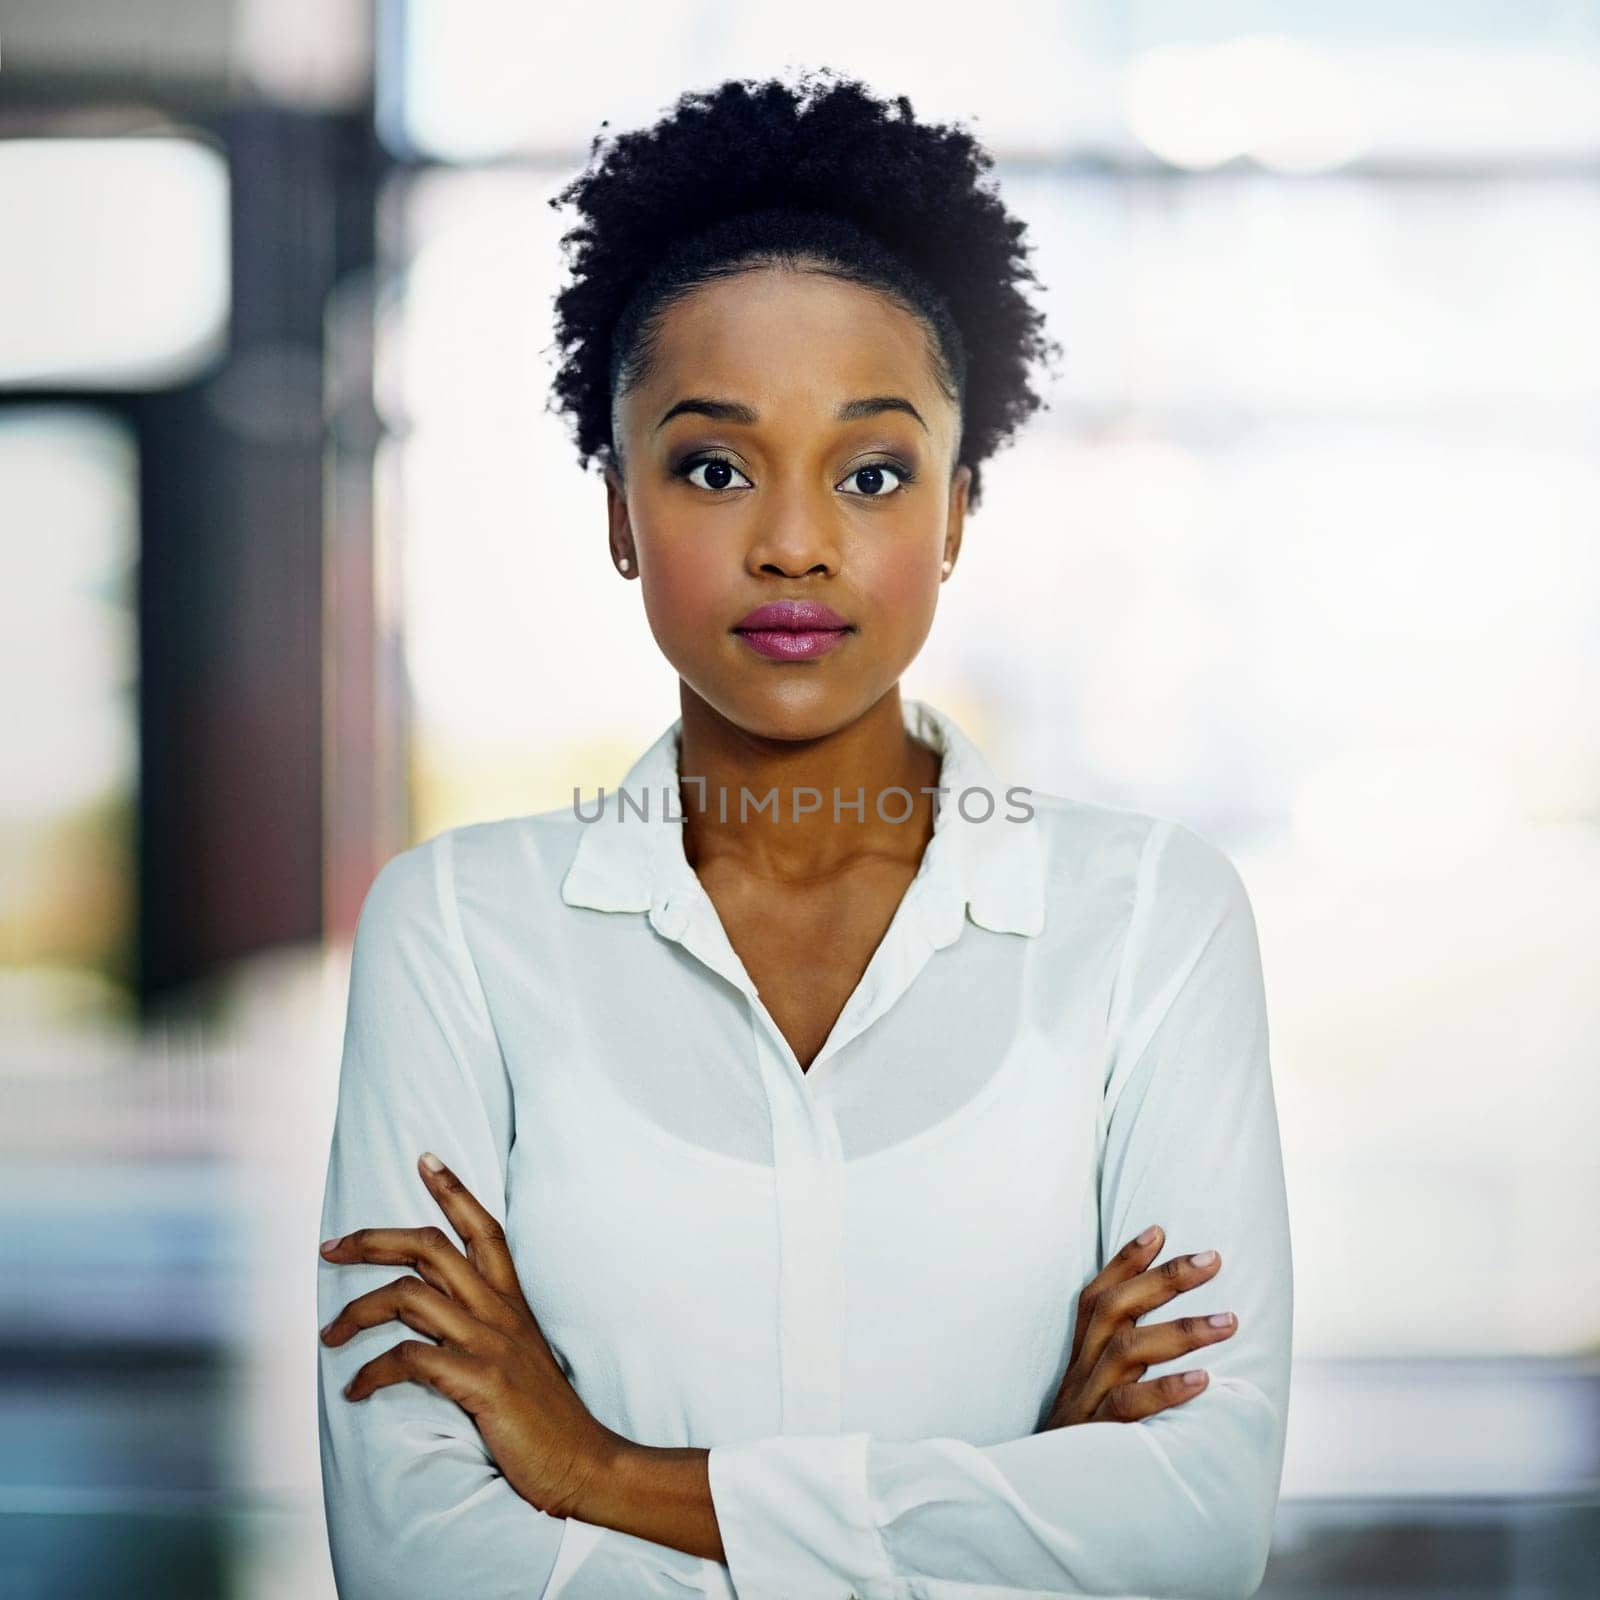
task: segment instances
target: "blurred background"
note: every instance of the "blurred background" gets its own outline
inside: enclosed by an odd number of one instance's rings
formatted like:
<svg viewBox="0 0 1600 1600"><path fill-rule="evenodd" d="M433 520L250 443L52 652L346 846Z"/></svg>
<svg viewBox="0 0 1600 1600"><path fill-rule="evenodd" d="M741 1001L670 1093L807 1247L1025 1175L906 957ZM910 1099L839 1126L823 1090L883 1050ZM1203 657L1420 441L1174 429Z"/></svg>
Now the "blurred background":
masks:
<svg viewBox="0 0 1600 1600"><path fill-rule="evenodd" d="M546 405L565 215L546 203L585 163L594 134L653 121L687 87L829 64L980 135L1007 203L1027 220L1062 365L1045 411L994 462L933 635L903 687L950 710L1015 782L1181 818L1226 848L1247 880L1261 932L1298 1271L1289 1463L1266 1596L1549 1596L1591 1593L1600 1546L1600 1285L1590 1233L1600 1201L1600 97L1600 1L1004 0L999 4L589 0L582 6L346 0L0 0L0 1020L0 1595L330 1597L315 1429L315 1248L355 913L380 863L446 826L570 803L572 785L610 784L677 713L677 685L604 549L604 498Z"/></svg>

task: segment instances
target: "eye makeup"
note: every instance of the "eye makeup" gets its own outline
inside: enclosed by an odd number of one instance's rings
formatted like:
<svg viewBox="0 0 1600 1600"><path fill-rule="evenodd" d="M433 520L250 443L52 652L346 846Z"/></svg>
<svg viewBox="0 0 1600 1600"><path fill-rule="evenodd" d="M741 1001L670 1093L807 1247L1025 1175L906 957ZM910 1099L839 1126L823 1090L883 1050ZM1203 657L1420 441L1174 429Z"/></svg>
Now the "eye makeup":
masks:
<svg viewBox="0 0 1600 1600"><path fill-rule="evenodd" d="M885 493L856 495L864 499L888 499L917 481L917 470L898 457L883 455L854 462L846 471L841 481L846 482L864 472L876 469L892 474L895 481L894 487ZM744 469L728 455L714 450L698 450L689 452L667 469L672 477L688 481L699 467L711 465L722 465L743 477L749 478ZM694 484L713 493L724 493L736 486L730 484L722 487Z"/></svg>

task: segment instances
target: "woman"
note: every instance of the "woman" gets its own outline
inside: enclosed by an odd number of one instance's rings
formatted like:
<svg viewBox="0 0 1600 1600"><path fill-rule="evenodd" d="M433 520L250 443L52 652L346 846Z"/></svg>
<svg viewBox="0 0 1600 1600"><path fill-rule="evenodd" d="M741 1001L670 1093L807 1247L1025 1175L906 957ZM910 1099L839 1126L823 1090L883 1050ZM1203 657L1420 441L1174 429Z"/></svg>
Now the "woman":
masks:
<svg viewBox="0 0 1600 1600"><path fill-rule="evenodd" d="M1035 407L1027 364L1051 349L1026 298L1023 230L983 182L990 160L969 136L826 75L688 94L656 128L622 137L560 197L582 207L572 283L556 303L566 363L556 382L584 459L604 462L611 555L681 683L680 713L603 803L453 829L390 860L369 891L357 933L322 1245L322 1444L333 1561L345 1596L952 1596L1039 1594L1246 1596L1261 1582L1285 1443L1291 1324L1289 1240L1256 930L1241 878L1220 851L1177 822L1005 785L951 717L898 691L955 565L984 460Z"/></svg>

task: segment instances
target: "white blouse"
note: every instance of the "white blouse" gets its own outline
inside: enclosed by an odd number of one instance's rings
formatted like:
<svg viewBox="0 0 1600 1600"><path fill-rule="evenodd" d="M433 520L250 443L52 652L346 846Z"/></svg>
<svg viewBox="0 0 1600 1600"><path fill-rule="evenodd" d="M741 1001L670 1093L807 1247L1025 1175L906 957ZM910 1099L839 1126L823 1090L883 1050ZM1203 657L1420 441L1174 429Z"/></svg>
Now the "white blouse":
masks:
<svg viewBox="0 0 1600 1600"><path fill-rule="evenodd" d="M1243 882L1226 854L1176 820L1004 786L954 721L924 702L902 699L907 729L943 757L935 833L881 943L813 1065L803 1072L732 947L682 847L676 720L637 761L598 821L574 807L451 829L387 862L359 916L321 1234L444 1222L415 1172L420 1152L434 1149L504 1223L529 1305L585 1404L604 1425L644 1445L705 1447L726 1565L532 1507L501 1478L467 1413L422 1383L398 1383L353 1404L339 1392L358 1367L412 1331L390 1322L320 1353L319 1411L326 1511L341 1596L506 1600L734 1596L739 1600L948 1600L1029 1595L1247 1597L1262 1580L1278 1498L1289 1390L1292 1308L1290 1241L1256 925ZM1040 1433L1072 1350L1077 1295L1109 1257L1151 1222L1167 1230L1158 1259L1216 1247L1222 1269L1142 1320L1235 1311L1233 1337L1148 1369L1146 1378L1203 1366L1212 1380L1197 1397L1140 1421L1079 1424ZM396 1274L392 1267L319 1264L319 1321Z"/></svg>

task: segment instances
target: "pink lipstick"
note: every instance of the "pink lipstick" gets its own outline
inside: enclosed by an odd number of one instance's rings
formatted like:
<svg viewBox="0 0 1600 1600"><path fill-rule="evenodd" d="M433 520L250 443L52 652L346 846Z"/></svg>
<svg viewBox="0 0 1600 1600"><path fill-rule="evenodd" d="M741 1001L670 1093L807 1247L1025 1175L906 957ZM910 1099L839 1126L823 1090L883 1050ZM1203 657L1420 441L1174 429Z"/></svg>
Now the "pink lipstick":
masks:
<svg viewBox="0 0 1600 1600"><path fill-rule="evenodd" d="M746 615L732 630L760 654L774 659L795 660L816 658L834 648L854 627L831 608L817 601L779 600L763 604Z"/></svg>

